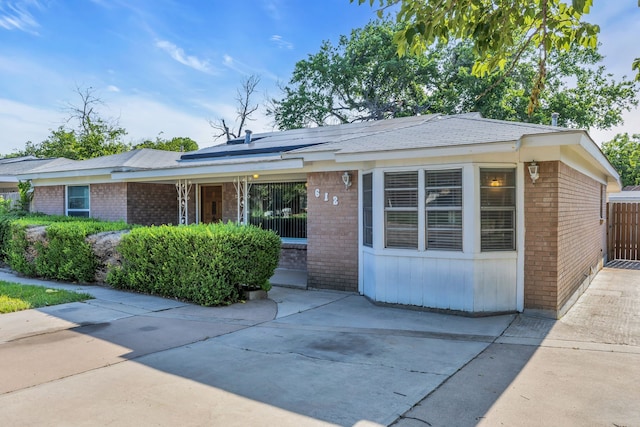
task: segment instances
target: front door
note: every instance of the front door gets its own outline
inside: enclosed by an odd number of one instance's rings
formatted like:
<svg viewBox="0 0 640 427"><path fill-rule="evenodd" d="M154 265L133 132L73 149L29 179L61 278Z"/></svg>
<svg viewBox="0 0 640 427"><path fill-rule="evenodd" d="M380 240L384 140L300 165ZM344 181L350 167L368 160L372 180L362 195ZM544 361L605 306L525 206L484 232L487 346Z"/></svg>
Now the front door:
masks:
<svg viewBox="0 0 640 427"><path fill-rule="evenodd" d="M214 223L222 220L222 187L218 185L213 185L211 186L201 186L201 204L200 221L203 223Z"/></svg>

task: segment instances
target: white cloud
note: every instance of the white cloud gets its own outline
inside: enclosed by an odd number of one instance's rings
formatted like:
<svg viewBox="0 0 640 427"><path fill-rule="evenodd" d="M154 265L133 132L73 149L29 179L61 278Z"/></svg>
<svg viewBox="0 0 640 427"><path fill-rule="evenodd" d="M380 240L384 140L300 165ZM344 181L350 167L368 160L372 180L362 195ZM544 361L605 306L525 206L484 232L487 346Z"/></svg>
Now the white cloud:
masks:
<svg viewBox="0 0 640 427"><path fill-rule="evenodd" d="M184 65L199 71L210 74L215 74L215 70L212 68L207 60L203 60L191 55L186 55L183 49L168 41L164 40L158 40L155 45L167 53L176 61Z"/></svg>
<svg viewBox="0 0 640 427"><path fill-rule="evenodd" d="M34 107L16 101L0 98L0 129L2 129L2 138L0 138L0 153L4 154L8 154L14 151L23 149L27 141L38 143L46 139L52 129L56 128L61 124L61 115L59 110Z"/></svg>
<svg viewBox="0 0 640 427"><path fill-rule="evenodd" d="M106 89L107 91L112 92L120 92L120 90L117 86L113 85L108 85Z"/></svg>
<svg viewBox="0 0 640 427"><path fill-rule="evenodd" d="M239 61L227 54L223 55L223 65L239 73L247 76L252 75L264 76L272 80L277 81L279 80L278 76L272 73L267 70L257 68L249 64Z"/></svg>
<svg viewBox="0 0 640 427"><path fill-rule="evenodd" d="M270 41L274 42L278 47L282 49L286 49L290 50L294 48L294 45L290 42L286 40L283 39L282 36L278 35L273 35L270 37Z"/></svg>
<svg viewBox="0 0 640 427"><path fill-rule="evenodd" d="M263 7L268 15L275 21L280 21L283 19L281 14L282 8L281 2L278 0L267 0L263 2Z"/></svg>
<svg viewBox="0 0 640 427"><path fill-rule="evenodd" d="M28 9L32 7L41 8L40 4L34 0L27 0L23 1L0 3L0 28L3 28L7 30L18 30L34 34L38 33L34 30L40 26Z"/></svg>

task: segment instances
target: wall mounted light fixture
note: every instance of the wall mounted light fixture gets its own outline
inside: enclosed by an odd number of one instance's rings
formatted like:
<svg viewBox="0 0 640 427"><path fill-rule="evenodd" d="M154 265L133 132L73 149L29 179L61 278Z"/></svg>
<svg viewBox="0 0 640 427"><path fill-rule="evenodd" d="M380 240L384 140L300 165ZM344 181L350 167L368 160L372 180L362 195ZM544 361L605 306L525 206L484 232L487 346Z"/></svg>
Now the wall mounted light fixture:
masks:
<svg viewBox="0 0 640 427"><path fill-rule="evenodd" d="M528 167L529 173L533 184L535 184L536 180L539 179L539 167L534 160Z"/></svg>
<svg viewBox="0 0 640 427"><path fill-rule="evenodd" d="M342 175L342 180L345 185L345 189L348 189L352 184L351 179L351 175L350 173L345 171Z"/></svg>

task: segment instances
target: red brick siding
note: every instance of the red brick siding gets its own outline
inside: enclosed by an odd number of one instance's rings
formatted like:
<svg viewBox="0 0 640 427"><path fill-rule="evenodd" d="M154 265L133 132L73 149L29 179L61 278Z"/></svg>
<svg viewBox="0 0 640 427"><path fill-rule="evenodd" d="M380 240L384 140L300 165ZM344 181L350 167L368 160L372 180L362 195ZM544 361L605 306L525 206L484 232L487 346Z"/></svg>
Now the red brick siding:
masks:
<svg viewBox="0 0 640 427"><path fill-rule="evenodd" d="M32 206L32 211L39 212L50 215L65 215L65 188L62 184L55 186L39 186L34 188L34 196Z"/></svg>
<svg viewBox="0 0 640 427"><path fill-rule="evenodd" d="M525 179L525 256L524 279L524 308L557 310L557 267L558 245L557 235L558 225L558 172L559 162L540 162L539 167L540 178L533 184L530 179Z"/></svg>
<svg viewBox="0 0 640 427"><path fill-rule="evenodd" d="M233 183L232 182L222 183L222 219L225 223L229 221L236 222L237 220L237 192Z"/></svg>
<svg viewBox="0 0 640 427"><path fill-rule="evenodd" d="M158 184L136 183L127 183L127 219L129 223L144 225L178 224L178 211L177 192L174 184ZM195 186L191 189L189 211L190 223L195 221Z"/></svg>
<svg viewBox="0 0 640 427"><path fill-rule="evenodd" d="M104 184L94 184L90 185L90 213L91 217L110 221L116 221L120 220L127 221L127 183L106 183Z"/></svg>
<svg viewBox="0 0 640 427"><path fill-rule="evenodd" d="M525 179L525 228L524 307L530 309L540 309L558 312L587 277L591 267L597 266L605 251L603 235L606 231L604 224L600 224L601 185L592 179L558 161L540 163L540 177L534 185L529 179Z"/></svg>
<svg viewBox="0 0 640 427"><path fill-rule="evenodd" d="M303 270L307 270L307 246L303 244L293 244L283 243L281 247L281 252L278 267L281 268Z"/></svg>
<svg viewBox="0 0 640 427"><path fill-rule="evenodd" d="M560 162L559 173L559 191L558 252L558 308L562 307L590 274L592 267L596 267L605 255L604 236L606 232L606 224L600 221L601 203L601 184L564 164Z"/></svg>
<svg viewBox="0 0 640 427"><path fill-rule="evenodd" d="M332 172L312 173L308 175L308 193L307 254L308 286L318 288L351 291L357 291L358 287L358 190L357 171L352 171L352 186L346 190L341 178L342 172ZM338 196L338 205L334 206L332 202L334 196ZM320 197L316 198L314 193L317 188L320 192ZM324 201L325 192L328 196L328 201Z"/></svg>

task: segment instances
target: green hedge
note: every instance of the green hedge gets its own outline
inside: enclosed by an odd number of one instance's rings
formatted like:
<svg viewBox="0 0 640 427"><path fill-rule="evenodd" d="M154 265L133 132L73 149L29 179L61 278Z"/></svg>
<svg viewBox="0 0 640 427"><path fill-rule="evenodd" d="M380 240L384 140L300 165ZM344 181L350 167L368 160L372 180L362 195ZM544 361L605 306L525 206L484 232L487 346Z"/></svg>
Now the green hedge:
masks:
<svg viewBox="0 0 640 427"><path fill-rule="evenodd" d="M123 237L118 249L122 257L122 266L112 269L107 276L107 282L115 287L180 299L207 306L229 304L238 301L244 288L269 290L268 280L273 274L278 263L280 251L280 239L275 233L252 226L238 226L230 224L221 224L181 226L167 226L136 228Z"/></svg>
<svg viewBox="0 0 640 427"><path fill-rule="evenodd" d="M106 231L117 231L132 228L124 222L108 222L92 219L37 215L30 215L25 217L3 216L0 220L0 242L4 259L12 269L22 274L60 280L82 282L90 282L94 280L97 264L97 260L90 245L86 241L86 236ZM45 226L46 237L44 242L28 242L27 237L28 227Z"/></svg>

